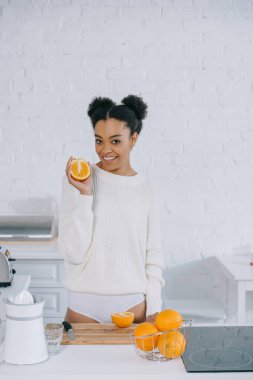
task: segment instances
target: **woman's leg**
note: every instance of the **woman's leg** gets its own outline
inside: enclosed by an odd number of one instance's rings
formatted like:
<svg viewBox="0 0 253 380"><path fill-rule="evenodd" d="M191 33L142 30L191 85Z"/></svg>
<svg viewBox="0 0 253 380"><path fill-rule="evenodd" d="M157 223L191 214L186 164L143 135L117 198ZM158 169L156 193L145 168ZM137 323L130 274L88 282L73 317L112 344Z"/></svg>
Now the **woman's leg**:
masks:
<svg viewBox="0 0 253 380"><path fill-rule="evenodd" d="M132 312L133 312L135 316L134 323L140 323L145 321L146 317L146 303L145 301L141 303L136 305L127 311Z"/></svg>
<svg viewBox="0 0 253 380"><path fill-rule="evenodd" d="M65 316L65 320L71 323L99 323L98 321L93 319L89 317L78 313L68 308Z"/></svg>

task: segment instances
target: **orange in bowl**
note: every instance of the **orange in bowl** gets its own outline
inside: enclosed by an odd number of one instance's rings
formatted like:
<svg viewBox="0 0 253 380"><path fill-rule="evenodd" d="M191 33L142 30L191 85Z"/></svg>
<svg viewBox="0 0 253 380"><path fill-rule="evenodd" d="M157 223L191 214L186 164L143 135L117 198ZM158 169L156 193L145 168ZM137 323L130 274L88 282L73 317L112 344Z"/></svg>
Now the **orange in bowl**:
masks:
<svg viewBox="0 0 253 380"><path fill-rule="evenodd" d="M120 327L127 327L131 325L133 323L134 319L134 313L132 312L122 312L118 313L115 313L111 315L112 322L117 326Z"/></svg>
<svg viewBox="0 0 253 380"><path fill-rule="evenodd" d="M88 178L90 174L90 169L89 165L84 159L80 158L76 159L73 159L71 162L71 175L74 179L78 181L82 181Z"/></svg>
<svg viewBox="0 0 253 380"><path fill-rule="evenodd" d="M179 312L171 309L166 309L158 313L154 323L156 327L157 327L159 331L165 331L179 328L181 327L183 322L183 318Z"/></svg>
<svg viewBox="0 0 253 380"><path fill-rule="evenodd" d="M134 336L135 342L138 348L143 351L150 351L156 348L159 336L159 332L157 328L151 323L147 322L143 322L136 327L134 331Z"/></svg>
<svg viewBox="0 0 253 380"><path fill-rule="evenodd" d="M158 349L161 354L167 358L172 359L176 358L180 356L184 353L186 346L186 341L183 334L180 332L176 330L172 331L169 331L162 333L159 337L157 345Z"/></svg>

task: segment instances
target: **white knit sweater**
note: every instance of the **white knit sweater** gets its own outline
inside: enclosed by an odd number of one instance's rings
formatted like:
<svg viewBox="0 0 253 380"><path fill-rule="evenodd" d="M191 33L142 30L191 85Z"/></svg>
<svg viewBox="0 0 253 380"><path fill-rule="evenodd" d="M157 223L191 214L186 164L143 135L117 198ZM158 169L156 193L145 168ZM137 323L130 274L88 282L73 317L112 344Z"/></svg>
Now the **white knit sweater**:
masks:
<svg viewBox="0 0 253 380"><path fill-rule="evenodd" d="M64 177L61 207L59 217L59 230L58 247L64 259L65 267L65 286L70 290L103 295L115 295L137 293L145 293L147 305L146 316L161 310L161 289L164 283L162 276L163 262L161 247L158 198L156 189L149 179L140 174L132 176L124 176L113 174L102 169L92 164L93 174L93 196L83 195L69 183L66 176Z"/></svg>

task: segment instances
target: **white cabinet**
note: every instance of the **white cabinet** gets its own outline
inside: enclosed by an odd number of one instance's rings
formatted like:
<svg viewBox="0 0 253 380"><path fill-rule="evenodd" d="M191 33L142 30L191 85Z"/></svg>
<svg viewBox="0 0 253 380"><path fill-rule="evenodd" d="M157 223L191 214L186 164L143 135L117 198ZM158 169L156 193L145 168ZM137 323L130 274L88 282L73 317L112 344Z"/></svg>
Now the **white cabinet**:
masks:
<svg viewBox="0 0 253 380"><path fill-rule="evenodd" d="M33 294L44 296L45 300L44 313L45 321L63 321L67 306L67 292L63 284L63 279L64 265L62 259L44 259L46 260L38 259L16 259L14 266L18 275L31 275L31 283L29 289L29 291Z"/></svg>

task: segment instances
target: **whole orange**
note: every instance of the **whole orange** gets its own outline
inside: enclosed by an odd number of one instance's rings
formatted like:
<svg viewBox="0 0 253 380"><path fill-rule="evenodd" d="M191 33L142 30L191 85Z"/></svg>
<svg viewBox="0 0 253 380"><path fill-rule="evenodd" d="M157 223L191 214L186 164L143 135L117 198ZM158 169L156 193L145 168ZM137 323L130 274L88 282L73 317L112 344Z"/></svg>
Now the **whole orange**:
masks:
<svg viewBox="0 0 253 380"><path fill-rule="evenodd" d="M182 333L176 330L174 331L169 331L165 332L159 336L158 342L157 346L160 353L167 358L171 359L176 358L180 356L184 353L186 345L186 342L184 337Z"/></svg>
<svg viewBox="0 0 253 380"><path fill-rule="evenodd" d="M156 327L157 327L159 331L165 331L170 330L181 327L183 319L180 313L177 311L169 309L166 309L158 313L154 323Z"/></svg>
<svg viewBox="0 0 253 380"><path fill-rule="evenodd" d="M147 322L143 322L136 327L134 331L134 335L136 344L138 348L144 351L150 351L157 347L157 342L159 337L158 330L152 323ZM156 334L158 335L153 335Z"/></svg>

